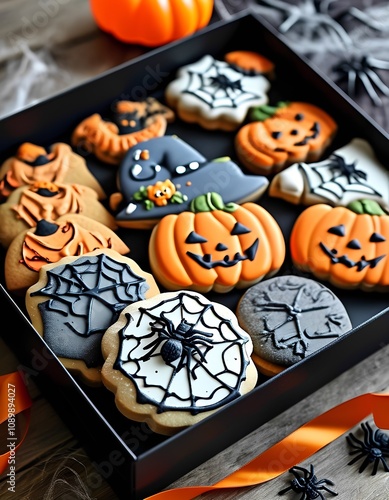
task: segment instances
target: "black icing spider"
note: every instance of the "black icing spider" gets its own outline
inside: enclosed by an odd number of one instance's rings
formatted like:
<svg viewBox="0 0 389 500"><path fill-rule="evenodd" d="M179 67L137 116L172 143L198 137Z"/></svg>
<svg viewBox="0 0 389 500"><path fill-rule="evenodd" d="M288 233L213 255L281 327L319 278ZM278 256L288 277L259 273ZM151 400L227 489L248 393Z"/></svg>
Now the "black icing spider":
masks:
<svg viewBox="0 0 389 500"><path fill-rule="evenodd" d="M333 482L327 479L318 480L314 472L314 467L311 463L310 470L297 466L293 467L289 470L295 477L291 482L292 485L278 492L279 496L291 490L295 491L297 493L303 493L299 500L310 500L319 498L322 500L326 499L325 498L320 490L326 491L335 497L339 494L327 487L327 485L334 486Z"/></svg>
<svg viewBox="0 0 389 500"><path fill-rule="evenodd" d="M369 464L373 463L373 467L371 475L375 475L377 472L379 464L381 463L385 471L389 473L389 466L385 458L389 456L389 436L381 431L380 429L373 430L367 422L360 425L364 433L364 440L362 441L358 439L351 433L345 437L348 443L354 450L350 452L350 455L358 454L347 465L352 465L360 459L365 457L359 469L359 473L363 472Z"/></svg>

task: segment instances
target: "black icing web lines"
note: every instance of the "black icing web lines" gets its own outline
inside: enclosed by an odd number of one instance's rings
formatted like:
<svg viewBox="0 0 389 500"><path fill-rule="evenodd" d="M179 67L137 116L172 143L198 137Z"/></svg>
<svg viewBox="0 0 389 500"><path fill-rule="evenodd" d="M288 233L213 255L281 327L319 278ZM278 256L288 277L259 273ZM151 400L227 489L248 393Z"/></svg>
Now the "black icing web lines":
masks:
<svg viewBox="0 0 389 500"><path fill-rule="evenodd" d="M240 395L239 389L244 378L248 362L244 346L248 339L241 336L234 328L230 320L219 316L212 304L202 302L198 296L189 295L183 292L169 300L163 301L149 309L140 306L138 318L127 314L127 324L120 332L121 343L115 367L132 380L137 388L138 402L155 404L158 408L158 413L170 410L178 410L189 411L193 414L218 408ZM231 356L234 361L231 365Z"/></svg>
<svg viewBox="0 0 389 500"><path fill-rule="evenodd" d="M189 82L188 88L183 91L194 96L206 104L212 109L227 107L235 109L247 102L261 98L264 94L258 94L249 90L243 86L246 78L252 78L234 70L232 66L225 62L212 59L207 69L201 72L188 71Z"/></svg>

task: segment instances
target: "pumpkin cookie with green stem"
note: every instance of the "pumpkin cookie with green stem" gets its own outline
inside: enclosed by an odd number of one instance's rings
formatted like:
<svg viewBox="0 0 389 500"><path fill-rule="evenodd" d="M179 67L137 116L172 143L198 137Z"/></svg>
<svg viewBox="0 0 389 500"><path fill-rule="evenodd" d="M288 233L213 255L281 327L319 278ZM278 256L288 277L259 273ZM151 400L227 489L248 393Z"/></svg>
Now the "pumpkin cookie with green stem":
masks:
<svg viewBox="0 0 389 500"><path fill-rule="evenodd" d="M283 234L277 222L269 212L259 205L251 202L240 205L233 203L224 204L222 198L216 192L196 197L190 205L190 210L184 211L177 215L171 214L164 217L153 229L149 243L149 258L153 274L162 285L169 290L189 289L204 293L213 290L217 292L224 293L236 288L246 288L256 283L265 277L275 274L283 263L285 256L285 244Z"/></svg>

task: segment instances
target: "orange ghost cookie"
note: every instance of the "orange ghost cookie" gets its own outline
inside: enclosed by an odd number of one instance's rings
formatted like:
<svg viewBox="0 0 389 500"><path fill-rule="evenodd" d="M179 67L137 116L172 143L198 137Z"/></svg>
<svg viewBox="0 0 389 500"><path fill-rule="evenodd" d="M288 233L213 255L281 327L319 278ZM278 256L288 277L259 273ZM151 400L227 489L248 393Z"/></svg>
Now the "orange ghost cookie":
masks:
<svg viewBox="0 0 389 500"><path fill-rule="evenodd" d="M254 108L250 111L249 121L237 133L235 137L235 148L238 158L245 167L252 172L264 175L273 174L296 162L318 160L332 141L337 130L337 124L325 111L312 104L301 102L281 102L274 106L261 106Z"/></svg>
<svg viewBox="0 0 389 500"><path fill-rule="evenodd" d="M37 281L38 273L43 265L57 262L66 256L78 256L103 248L112 249L123 255L127 254L130 250L126 244L108 227L90 218L75 214L61 216L55 221L40 220L35 227L20 233L13 239L7 250L5 260L5 276L6 286L9 291L16 293L24 293L26 289Z"/></svg>
<svg viewBox="0 0 389 500"><path fill-rule="evenodd" d="M160 293L152 275L143 271L135 261L111 249L102 249L80 256L69 256L56 263L46 265L41 268L38 281L26 291L26 309L33 325L48 345L70 372L90 385L101 385L101 368L103 361L101 350L101 340L105 330L117 320L121 311L130 304L147 299Z"/></svg>
<svg viewBox="0 0 389 500"><path fill-rule="evenodd" d="M204 293L212 290L223 293L235 288L245 288L277 272L283 263L285 256L285 243L281 229L272 215L259 205L251 202L240 205L233 203L224 204L220 196L216 192L196 197L190 205L190 210L164 216L153 229L149 243L149 258L152 271L157 280L168 290L191 289Z"/></svg>
<svg viewBox="0 0 389 500"><path fill-rule="evenodd" d="M96 191L99 199L103 199L106 196L103 189L98 181L89 170L84 159L79 155L73 152L70 146L64 143L56 143L47 148L27 142L20 145L15 155L7 159L0 168L0 201L5 201L12 192L20 186L33 185L36 181L80 184L85 185Z"/></svg>
<svg viewBox="0 0 389 500"><path fill-rule="evenodd" d="M368 291L389 292L389 217L374 200L362 200L351 203L346 207L341 206L335 207L325 204L314 205L304 210L297 219L292 229L290 241L291 256L296 267L311 273L320 279L329 281L337 287L354 289L358 288Z"/></svg>
<svg viewBox="0 0 389 500"><path fill-rule="evenodd" d="M77 126L72 135L71 141L72 145L91 153L104 162L115 165L119 164L130 147L146 140L164 135L168 124L174 120L174 112L154 98L150 97L143 101L118 101L115 105L110 121L104 119L97 113L86 118Z"/></svg>
<svg viewBox="0 0 389 500"><path fill-rule="evenodd" d="M21 186L11 193L6 202L0 205L0 216L2 223L0 227L0 243L3 247L7 248L15 236L26 229L34 227L42 219L54 221L60 216L68 214L80 214L98 221L113 230L117 229L117 225L113 216L98 199L96 191L86 186L79 184L71 184L55 183L44 181L37 181L33 184L28 186Z"/></svg>

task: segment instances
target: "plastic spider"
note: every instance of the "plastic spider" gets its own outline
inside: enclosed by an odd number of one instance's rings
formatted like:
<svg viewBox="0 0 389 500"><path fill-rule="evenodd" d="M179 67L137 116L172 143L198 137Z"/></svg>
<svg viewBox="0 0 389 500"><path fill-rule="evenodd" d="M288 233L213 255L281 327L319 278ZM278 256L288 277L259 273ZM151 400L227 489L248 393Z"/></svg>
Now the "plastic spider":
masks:
<svg viewBox="0 0 389 500"><path fill-rule="evenodd" d="M377 59L370 56L353 56L349 59L341 61L331 69L339 75L338 81L347 79L347 94L354 98L356 94L356 87L358 82L363 86L373 103L378 107L382 102L378 94L380 92L389 98L389 88L381 79L375 70L379 69L384 70L389 70L389 62Z"/></svg>
<svg viewBox="0 0 389 500"><path fill-rule="evenodd" d="M379 429L373 430L368 422L360 424L364 434L364 441L357 439L351 432L346 438L347 441L354 450L350 452L350 455L358 454L347 465L352 465L360 459L365 457L359 469L359 473L363 472L369 464L373 464L373 467L371 475L375 475L377 472L379 464L381 463L385 471L389 473L389 466L385 458L389 456L389 437Z"/></svg>
<svg viewBox="0 0 389 500"><path fill-rule="evenodd" d="M325 498L320 490L326 491L335 497L339 494L327 487L327 485L334 486L333 482L327 479L318 480L314 472L314 467L311 463L310 470L297 466L293 467L289 470L295 477L291 482L292 485L282 490L277 494L282 495L291 490L295 491L297 493L303 493L299 500L310 500L319 498L322 500L326 499ZM304 475L300 475L301 472Z"/></svg>

